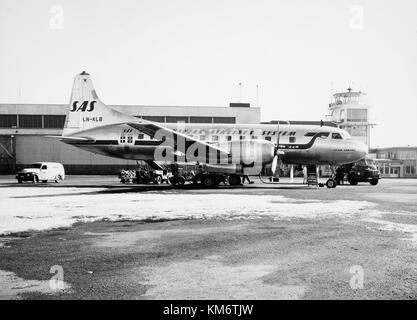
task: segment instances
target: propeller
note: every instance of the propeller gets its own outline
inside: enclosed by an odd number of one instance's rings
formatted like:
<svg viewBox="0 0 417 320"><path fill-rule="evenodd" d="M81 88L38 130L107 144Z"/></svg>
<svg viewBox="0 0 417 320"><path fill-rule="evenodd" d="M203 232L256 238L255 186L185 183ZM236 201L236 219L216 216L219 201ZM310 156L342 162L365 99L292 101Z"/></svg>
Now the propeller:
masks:
<svg viewBox="0 0 417 320"><path fill-rule="evenodd" d="M277 168L278 162L278 156L276 153L275 155L272 162L271 166L271 170L273 174L274 176Z"/></svg>

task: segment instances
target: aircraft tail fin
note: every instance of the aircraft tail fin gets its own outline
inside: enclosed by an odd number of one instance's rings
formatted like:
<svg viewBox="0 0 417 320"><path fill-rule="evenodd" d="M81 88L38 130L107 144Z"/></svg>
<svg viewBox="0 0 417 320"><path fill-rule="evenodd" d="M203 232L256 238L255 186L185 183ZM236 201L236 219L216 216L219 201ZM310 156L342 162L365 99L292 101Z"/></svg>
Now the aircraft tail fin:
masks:
<svg viewBox="0 0 417 320"><path fill-rule="evenodd" d="M75 77L71 95L70 102L63 133L61 134L64 136L68 136L76 132L94 128L94 127L127 121L131 121L136 118L132 116L126 115L107 106L99 99L93 85L89 74L84 71Z"/></svg>

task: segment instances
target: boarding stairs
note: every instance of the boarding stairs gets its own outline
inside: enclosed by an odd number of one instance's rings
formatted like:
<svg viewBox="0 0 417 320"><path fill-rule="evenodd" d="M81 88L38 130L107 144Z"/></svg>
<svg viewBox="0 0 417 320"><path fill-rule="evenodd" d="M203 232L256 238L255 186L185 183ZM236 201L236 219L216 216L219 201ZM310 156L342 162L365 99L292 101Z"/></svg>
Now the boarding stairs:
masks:
<svg viewBox="0 0 417 320"><path fill-rule="evenodd" d="M154 170L166 170L166 169L165 165L161 162L153 161L144 161Z"/></svg>
<svg viewBox="0 0 417 320"><path fill-rule="evenodd" d="M307 185L310 186L314 186L318 187L319 186L318 179L317 170L317 166L315 165L308 165L307 168Z"/></svg>

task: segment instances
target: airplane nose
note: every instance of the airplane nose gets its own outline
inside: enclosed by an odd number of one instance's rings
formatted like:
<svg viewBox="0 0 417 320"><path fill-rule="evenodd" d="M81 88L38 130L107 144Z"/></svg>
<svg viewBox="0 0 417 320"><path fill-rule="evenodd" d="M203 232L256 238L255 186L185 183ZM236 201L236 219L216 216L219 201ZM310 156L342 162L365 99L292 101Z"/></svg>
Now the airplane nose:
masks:
<svg viewBox="0 0 417 320"><path fill-rule="evenodd" d="M354 141L355 145L356 152L358 157L358 160L365 158L369 151L368 145L361 141Z"/></svg>

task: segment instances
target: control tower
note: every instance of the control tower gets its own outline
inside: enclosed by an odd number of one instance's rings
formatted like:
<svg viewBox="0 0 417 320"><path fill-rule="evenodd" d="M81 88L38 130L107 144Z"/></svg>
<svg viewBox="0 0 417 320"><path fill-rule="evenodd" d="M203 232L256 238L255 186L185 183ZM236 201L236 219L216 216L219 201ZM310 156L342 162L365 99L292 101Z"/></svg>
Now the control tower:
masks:
<svg viewBox="0 0 417 320"><path fill-rule="evenodd" d="M334 122L342 129L348 131L352 138L360 140L364 142L370 147L370 128L372 125L369 120L369 113L371 106L364 103L364 97L366 93L359 91L355 92L349 87L346 92L341 92L333 94L332 102L329 105L329 113L326 117L326 120Z"/></svg>

